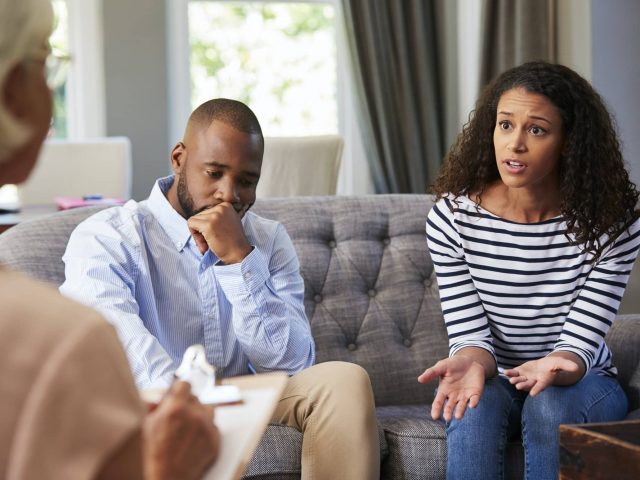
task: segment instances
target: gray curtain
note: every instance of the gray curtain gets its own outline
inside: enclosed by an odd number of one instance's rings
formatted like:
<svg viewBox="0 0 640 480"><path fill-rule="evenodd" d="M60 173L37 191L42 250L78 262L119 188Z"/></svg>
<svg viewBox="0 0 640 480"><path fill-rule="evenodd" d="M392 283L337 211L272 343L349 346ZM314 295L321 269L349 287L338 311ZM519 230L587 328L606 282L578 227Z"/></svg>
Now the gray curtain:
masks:
<svg viewBox="0 0 640 480"><path fill-rule="evenodd" d="M446 0L344 0L345 26L356 73L356 90L360 96L360 118L369 162L371 166L375 188L378 193L424 193L437 174L443 157L446 139L445 89L451 87L446 81L449 59L442 53L446 36L443 19Z"/></svg>
<svg viewBox="0 0 640 480"><path fill-rule="evenodd" d="M555 28L554 24L555 12L555 0L485 0L483 5L482 22L482 53L480 79L480 86L485 85L503 71L527 61L536 60L554 61L556 57Z"/></svg>

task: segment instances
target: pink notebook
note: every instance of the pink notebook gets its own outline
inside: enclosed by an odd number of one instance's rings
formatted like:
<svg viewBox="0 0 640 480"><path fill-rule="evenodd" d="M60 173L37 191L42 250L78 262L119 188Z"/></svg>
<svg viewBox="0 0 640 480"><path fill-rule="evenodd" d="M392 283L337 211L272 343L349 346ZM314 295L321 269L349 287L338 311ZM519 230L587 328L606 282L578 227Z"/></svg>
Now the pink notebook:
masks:
<svg viewBox="0 0 640 480"><path fill-rule="evenodd" d="M59 210L63 210L81 207L100 205L111 206L121 205L125 203L125 200L120 198L109 198L98 195L91 195L93 196L77 197L63 196L54 198L54 201Z"/></svg>

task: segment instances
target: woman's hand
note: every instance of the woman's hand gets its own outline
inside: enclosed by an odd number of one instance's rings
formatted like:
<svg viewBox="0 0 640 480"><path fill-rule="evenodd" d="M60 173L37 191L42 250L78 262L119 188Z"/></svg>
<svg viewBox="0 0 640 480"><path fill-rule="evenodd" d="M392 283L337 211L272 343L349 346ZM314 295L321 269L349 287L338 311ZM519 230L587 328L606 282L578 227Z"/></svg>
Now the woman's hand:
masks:
<svg viewBox="0 0 640 480"><path fill-rule="evenodd" d="M530 396L534 396L541 392L550 385L570 385L575 383L581 379L585 372L585 368L583 363L578 356L570 352L553 352L547 356L536 360L528 361L516 368L505 370L504 374L508 377L510 382L516 389L528 391Z"/></svg>
<svg viewBox="0 0 640 480"><path fill-rule="evenodd" d="M220 434L213 422L213 408L201 404L196 397L191 394L191 389L188 383L177 381L154 410L147 414L143 426L143 435L145 479L150 480L179 479L196 479L201 478L206 469L217 457L220 447Z"/></svg>
<svg viewBox="0 0 640 480"><path fill-rule="evenodd" d="M462 418L467 407L474 408L478 403L483 392L485 377L485 367L478 361L468 356L462 355L454 355L454 356L441 360L418 377L419 383L427 383L439 377L439 384L436 396L432 404L431 415L434 420L438 419L441 414L448 423L454 415L457 420Z"/></svg>

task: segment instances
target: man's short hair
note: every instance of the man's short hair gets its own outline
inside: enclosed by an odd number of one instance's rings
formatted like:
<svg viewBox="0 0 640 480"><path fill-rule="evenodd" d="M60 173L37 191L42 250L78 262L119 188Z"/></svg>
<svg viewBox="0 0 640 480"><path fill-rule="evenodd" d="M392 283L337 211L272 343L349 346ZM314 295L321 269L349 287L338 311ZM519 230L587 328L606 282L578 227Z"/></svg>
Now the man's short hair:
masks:
<svg viewBox="0 0 640 480"><path fill-rule="evenodd" d="M189 124L195 126L207 128L214 120L222 122L242 132L250 134L259 134L262 139L262 131L258 119L251 109L246 105L239 101L223 98L216 98L208 101L202 104L194 110L189 119Z"/></svg>

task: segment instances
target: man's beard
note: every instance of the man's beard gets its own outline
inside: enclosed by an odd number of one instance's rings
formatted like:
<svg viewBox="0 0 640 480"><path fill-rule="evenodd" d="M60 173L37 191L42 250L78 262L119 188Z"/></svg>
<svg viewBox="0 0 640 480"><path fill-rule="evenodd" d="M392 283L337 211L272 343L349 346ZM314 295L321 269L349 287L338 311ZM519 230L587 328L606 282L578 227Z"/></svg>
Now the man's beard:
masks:
<svg viewBox="0 0 640 480"><path fill-rule="evenodd" d="M205 205L197 209L194 206L193 198L188 190L186 182L186 175L182 174L179 178L177 186L177 195L178 201L186 219L187 219L203 211L213 207L215 205ZM241 219L253 204L248 205L243 207L239 204L234 204L232 208L240 215Z"/></svg>
<svg viewBox="0 0 640 480"><path fill-rule="evenodd" d="M195 210L193 199L188 190L186 183L186 175L182 174L179 178L177 188L177 195L178 201L182 210L184 214L184 217L188 219L199 212Z"/></svg>

